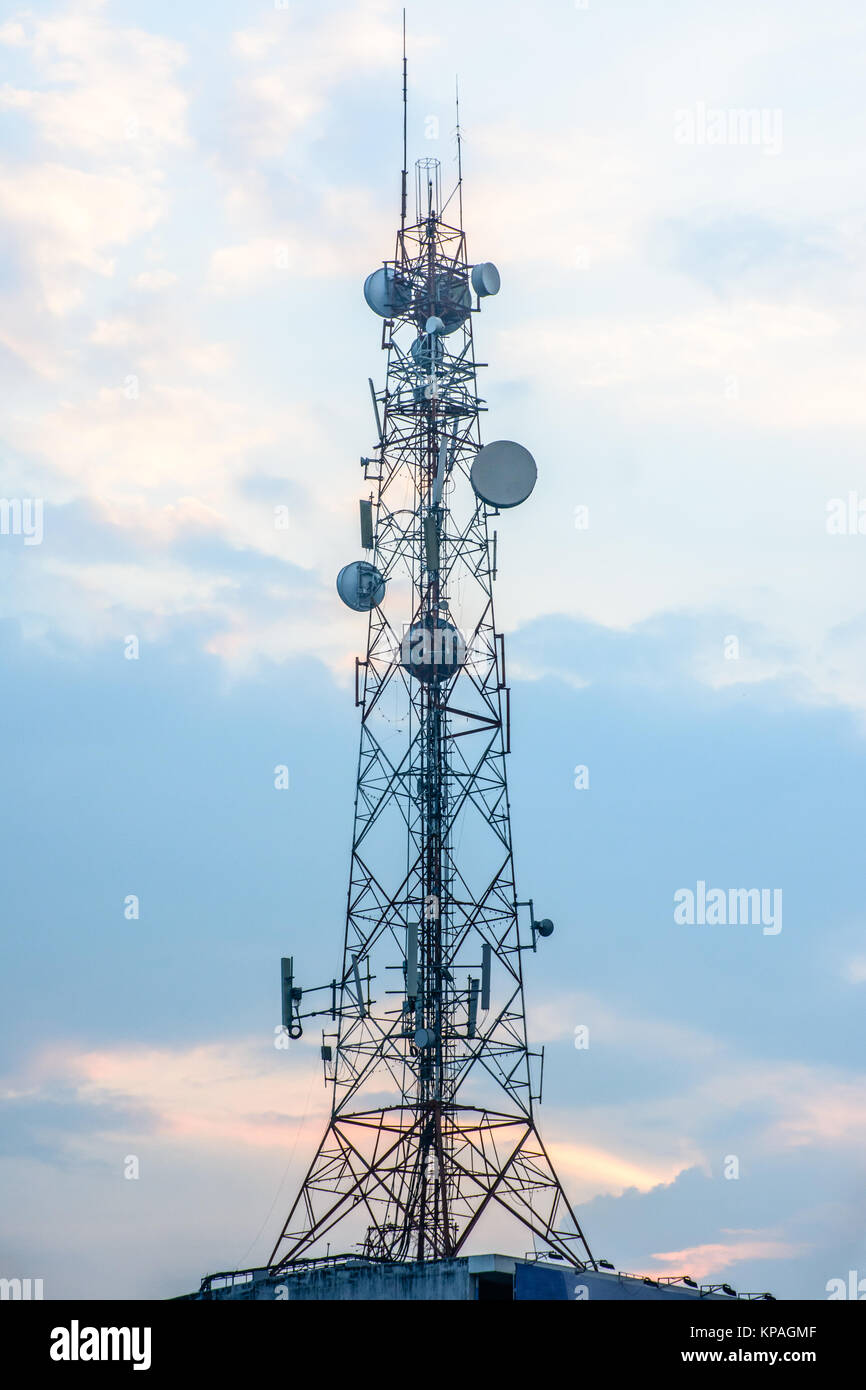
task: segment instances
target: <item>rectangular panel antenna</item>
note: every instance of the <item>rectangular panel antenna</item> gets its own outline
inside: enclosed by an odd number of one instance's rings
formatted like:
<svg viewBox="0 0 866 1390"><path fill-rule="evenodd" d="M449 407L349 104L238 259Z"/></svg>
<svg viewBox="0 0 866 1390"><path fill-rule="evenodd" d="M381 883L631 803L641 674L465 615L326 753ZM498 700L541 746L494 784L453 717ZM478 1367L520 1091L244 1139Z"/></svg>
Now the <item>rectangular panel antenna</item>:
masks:
<svg viewBox="0 0 866 1390"><path fill-rule="evenodd" d="M363 549L371 550L374 546L373 531L372 502L369 500L361 499L359 504L360 508L360 522L361 544Z"/></svg>
<svg viewBox="0 0 866 1390"><path fill-rule="evenodd" d="M407 997L412 998L416 997L418 993L418 924L410 924L407 929L406 967L406 991Z"/></svg>
<svg viewBox="0 0 866 1390"><path fill-rule="evenodd" d="M491 945L485 942L482 947L481 1005L482 1011L488 1011L490 1007L491 963Z"/></svg>
<svg viewBox="0 0 866 1390"><path fill-rule="evenodd" d="M287 1029L291 1029L293 1020L293 1001L292 997L293 981L293 958L281 958L281 988L282 1026Z"/></svg>
<svg viewBox="0 0 866 1390"><path fill-rule="evenodd" d="M468 1021L467 1038L474 1039L476 1035L477 1017L479 990L479 979L470 977L469 982Z"/></svg>
<svg viewBox="0 0 866 1390"><path fill-rule="evenodd" d="M437 572L440 566L439 536L437 519L431 512L424 517L423 525L424 533L426 564L428 571Z"/></svg>

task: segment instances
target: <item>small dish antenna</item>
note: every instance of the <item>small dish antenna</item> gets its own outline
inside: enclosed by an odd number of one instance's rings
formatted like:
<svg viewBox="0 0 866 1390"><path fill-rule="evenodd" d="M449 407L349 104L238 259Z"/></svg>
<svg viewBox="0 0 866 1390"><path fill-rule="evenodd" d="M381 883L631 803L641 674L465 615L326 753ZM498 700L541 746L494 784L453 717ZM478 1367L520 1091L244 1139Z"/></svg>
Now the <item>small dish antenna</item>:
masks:
<svg viewBox="0 0 866 1390"><path fill-rule="evenodd" d="M476 294L481 298L497 294L500 288L501 282L499 271L493 263L488 262L475 265L471 270L471 284Z"/></svg>
<svg viewBox="0 0 866 1390"><path fill-rule="evenodd" d="M489 505L498 508L510 508L518 505L529 497L537 481L537 468L534 458L526 448L512 441L499 440L488 444L477 453L471 467L470 477L475 494Z"/></svg>
<svg viewBox="0 0 866 1390"><path fill-rule="evenodd" d="M337 577L336 585L338 594L344 603L353 611L366 612L379 605L385 594L385 580L376 567L366 561L354 561L342 568Z"/></svg>

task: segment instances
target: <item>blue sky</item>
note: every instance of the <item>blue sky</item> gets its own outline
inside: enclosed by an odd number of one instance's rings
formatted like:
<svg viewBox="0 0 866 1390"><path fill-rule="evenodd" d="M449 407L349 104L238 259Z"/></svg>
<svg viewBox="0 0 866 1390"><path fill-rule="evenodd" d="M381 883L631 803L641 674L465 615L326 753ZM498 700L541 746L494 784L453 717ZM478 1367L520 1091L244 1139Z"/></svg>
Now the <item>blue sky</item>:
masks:
<svg viewBox="0 0 866 1390"><path fill-rule="evenodd" d="M460 72L470 256L499 264L504 284L476 324L489 438L519 438L539 460L539 483L528 506L501 520L497 604L514 686L511 796L519 885L558 925L528 972L531 1035L547 1049L542 1125L594 1249L627 1270L681 1271L812 1299L854 1267L865 1278L862 1014L866 940L860 881L864 767L864 534L828 534L828 503L866 492L861 73L865 20L853 4L688 5L660 13L629 4L446 4L410 13L410 159L433 154L452 169L452 91ZM357 733L350 674L364 631L335 598L334 573L356 553L357 459L373 442L366 376L382 376L379 332L360 295L364 276L390 251L399 207L399 10L397 6L106 3L12 9L1 27L2 368L8 389L1 496L44 499L43 543L0 534L5 719L6 969L2 972L3 1274L45 1278L46 1296L166 1296L195 1286L202 1271L265 1259L325 1113L315 1038L276 1052L278 957L292 951L308 979L330 978L340 951ZM697 884L783 889L783 930L674 924L673 894ZM681 144L674 130L707 112L762 111L779 138ZM291 786L274 790L273 767L285 763ZM139 920L123 917L127 894L140 897ZM123 1179L126 1156L139 1158L139 1179ZM574 788L575 766L589 767L589 789Z"/></svg>

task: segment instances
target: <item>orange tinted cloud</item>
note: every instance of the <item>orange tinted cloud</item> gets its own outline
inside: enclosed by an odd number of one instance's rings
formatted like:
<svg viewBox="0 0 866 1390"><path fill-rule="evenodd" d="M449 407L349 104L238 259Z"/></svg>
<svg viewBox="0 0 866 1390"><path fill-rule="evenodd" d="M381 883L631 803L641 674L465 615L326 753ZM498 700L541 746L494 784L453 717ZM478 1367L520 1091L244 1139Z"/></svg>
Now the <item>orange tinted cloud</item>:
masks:
<svg viewBox="0 0 866 1390"><path fill-rule="evenodd" d="M320 1135L329 1106L321 1072L310 1049L294 1045L289 1056L266 1038L226 1044L203 1044L187 1048L123 1048L81 1052L52 1050L41 1053L30 1069L46 1093L57 1080L72 1088L83 1105L111 1105L141 1111L148 1130L164 1137L205 1143L238 1144L284 1150Z"/></svg>
<svg viewBox="0 0 866 1390"><path fill-rule="evenodd" d="M806 1247L771 1238L761 1238L760 1233L746 1232L741 1240L725 1243L710 1243L670 1252L654 1252L651 1258L662 1262L662 1267L639 1272L654 1278L686 1273L697 1279L706 1279L709 1275L718 1276L735 1264L745 1260L765 1258L780 1259L793 1257L802 1253Z"/></svg>

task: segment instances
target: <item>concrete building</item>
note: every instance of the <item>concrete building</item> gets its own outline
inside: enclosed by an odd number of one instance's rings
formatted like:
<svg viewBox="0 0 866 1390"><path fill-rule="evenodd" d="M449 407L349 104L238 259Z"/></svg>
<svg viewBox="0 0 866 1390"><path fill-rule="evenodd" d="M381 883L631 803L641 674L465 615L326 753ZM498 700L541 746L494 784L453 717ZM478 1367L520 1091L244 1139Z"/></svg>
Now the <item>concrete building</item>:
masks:
<svg viewBox="0 0 866 1390"><path fill-rule="evenodd" d="M631 1274L591 1270L583 1271L546 1261L490 1254L423 1262L387 1263L346 1256L308 1262L277 1274L266 1267L204 1276L199 1292L182 1297L193 1301L249 1300L254 1301L563 1301L654 1301L722 1299L756 1296L724 1292L724 1286L690 1286L681 1280L653 1281Z"/></svg>

